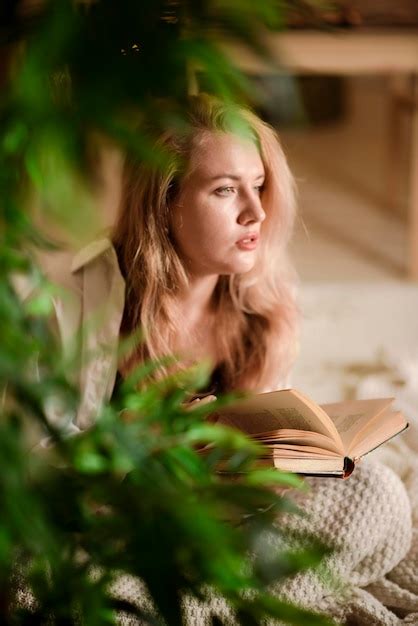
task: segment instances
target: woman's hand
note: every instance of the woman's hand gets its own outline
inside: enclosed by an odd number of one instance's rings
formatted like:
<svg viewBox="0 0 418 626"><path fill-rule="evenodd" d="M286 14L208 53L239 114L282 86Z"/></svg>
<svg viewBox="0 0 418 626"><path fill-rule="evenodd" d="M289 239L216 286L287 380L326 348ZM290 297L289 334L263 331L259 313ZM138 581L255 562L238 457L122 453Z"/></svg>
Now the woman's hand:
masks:
<svg viewBox="0 0 418 626"><path fill-rule="evenodd" d="M187 411L191 411L203 405L216 401L217 397L214 395L209 395L202 398L197 398L188 403L185 407ZM207 421L212 423L216 423L218 419L218 413L213 413L206 417Z"/></svg>

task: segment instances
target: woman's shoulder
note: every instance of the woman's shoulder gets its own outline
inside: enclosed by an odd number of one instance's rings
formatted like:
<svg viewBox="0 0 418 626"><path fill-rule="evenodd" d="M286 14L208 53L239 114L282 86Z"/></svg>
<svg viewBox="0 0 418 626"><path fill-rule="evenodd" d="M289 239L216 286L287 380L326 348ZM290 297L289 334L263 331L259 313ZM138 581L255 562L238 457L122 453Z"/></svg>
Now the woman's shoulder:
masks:
<svg viewBox="0 0 418 626"><path fill-rule="evenodd" d="M43 277L53 286L52 298L53 306L62 331L68 327L75 328L83 318L96 311L104 308L115 310L118 316L124 305L124 293L125 283L119 268L116 252L110 239L106 238L100 238L90 243L77 251L69 249L62 249L55 251L39 251L35 256L35 261L38 266ZM39 287L39 280L29 275L15 276L13 281L15 290L22 301L29 299L36 294Z"/></svg>
<svg viewBox="0 0 418 626"><path fill-rule="evenodd" d="M73 255L70 266L70 270L72 274L75 274L84 268L92 264L99 267L108 265L108 260L117 261L116 253L110 238L101 238L93 241L86 245L75 254Z"/></svg>
<svg viewBox="0 0 418 626"><path fill-rule="evenodd" d="M40 252L36 255L36 259L43 274L48 281L65 289L80 293L84 286L84 272L94 273L98 278L102 275L108 278L116 273L122 280L119 269L116 252L110 238L100 238L89 243L78 250L70 249L62 249L51 252Z"/></svg>

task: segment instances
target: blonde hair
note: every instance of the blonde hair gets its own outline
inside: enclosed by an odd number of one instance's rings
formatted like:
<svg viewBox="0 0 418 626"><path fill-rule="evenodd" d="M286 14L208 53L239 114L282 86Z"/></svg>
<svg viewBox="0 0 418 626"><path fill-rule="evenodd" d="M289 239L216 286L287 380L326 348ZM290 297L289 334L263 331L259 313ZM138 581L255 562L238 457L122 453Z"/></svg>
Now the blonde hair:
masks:
<svg viewBox="0 0 418 626"><path fill-rule="evenodd" d="M243 133L251 137L259 149L266 175L262 193L262 204L266 214L256 264L248 273L219 277L212 299L216 322L215 339L218 358L216 373L221 390L262 388L273 375L277 381L286 376L294 356L297 313L294 297L294 275L286 252L295 216L295 195L294 182L275 131L246 108L221 101L205 94L189 97L186 125L181 128L171 128L161 133L155 145L167 155L165 166L149 166L135 158L127 157L124 167L120 213L113 234L113 241L126 282L126 302L121 331L126 335L141 328L143 339L121 370L126 373L133 365L146 359L171 354L174 339L180 331L174 305L177 291L187 286L188 277L170 234L170 209L180 190L195 148L208 132Z"/></svg>

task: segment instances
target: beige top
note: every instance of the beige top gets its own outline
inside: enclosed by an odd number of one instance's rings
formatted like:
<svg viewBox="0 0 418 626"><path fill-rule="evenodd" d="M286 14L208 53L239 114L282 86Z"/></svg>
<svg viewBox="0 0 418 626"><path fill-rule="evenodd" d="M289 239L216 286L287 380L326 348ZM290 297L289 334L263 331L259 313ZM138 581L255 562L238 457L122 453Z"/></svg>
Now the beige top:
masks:
<svg viewBox="0 0 418 626"><path fill-rule="evenodd" d="M88 245L75 255L67 252L59 252L41 259L41 265L47 278L59 288L53 298L54 315L53 324L61 343L64 355L76 359L75 374L72 381L80 389L80 402L76 413L71 415L61 406L57 397L48 401L46 411L51 423L62 428L66 434L75 433L88 428L93 422L103 402L109 399L114 387L117 369L117 351L125 298L125 283L119 268L116 252L109 239L100 239ZM16 278L15 283L16 290L23 300L29 297L35 289L24 278ZM43 439L41 445L48 446L48 439Z"/></svg>

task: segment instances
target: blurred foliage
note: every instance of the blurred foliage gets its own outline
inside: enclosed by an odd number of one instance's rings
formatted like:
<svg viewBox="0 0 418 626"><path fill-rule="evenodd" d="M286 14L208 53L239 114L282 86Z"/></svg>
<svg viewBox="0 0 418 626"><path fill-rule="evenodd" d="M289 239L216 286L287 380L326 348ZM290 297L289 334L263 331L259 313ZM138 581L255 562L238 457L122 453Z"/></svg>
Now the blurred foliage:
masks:
<svg viewBox="0 0 418 626"><path fill-rule="evenodd" d="M189 393L205 384L203 369L188 373L185 379L166 380L137 392L137 380L159 364L146 364L132 379L124 382L93 428L77 437L65 438L61 429L48 422L45 407L57 396L68 415L75 412L79 393L68 381L69 363L60 352L48 323L54 291L33 261L35 249L52 250L56 247L35 224L34 204L45 222L55 221L74 243L81 242L95 220L91 201L92 147L96 133L148 159L156 158L146 134L131 133L141 120L157 120L160 126L179 122L192 71L197 65L214 93L227 99L249 99L247 81L221 52L218 42L221 37L235 38L264 54L262 32L284 26L284 6L276 0L189 0L123 0L19 2L5 1L1 6L0 200L0 386L3 398L0 428L0 624L10 625L62 624L113 625L121 609L148 624L184 624L183 597L205 598L213 594L223 596L243 625L258 624L267 616L292 624L324 624L329 622L267 594L267 588L295 572L318 564L325 550L312 538L302 538L294 550L279 515L296 512L294 505L271 488L278 485L301 486L297 478L271 470L248 471L260 450L239 434L205 422L208 406L187 413L182 405ZM134 575L144 584L143 607L115 596L111 586L122 575ZM44 428L53 445L40 451L28 453L26 432L35 426ZM23 304L12 286L18 274L34 286L34 296ZM216 474L216 462L227 453L229 470L241 478ZM208 454L199 454L197 447L208 445ZM155 106L164 97L165 106ZM213 616L213 625L223 621Z"/></svg>

